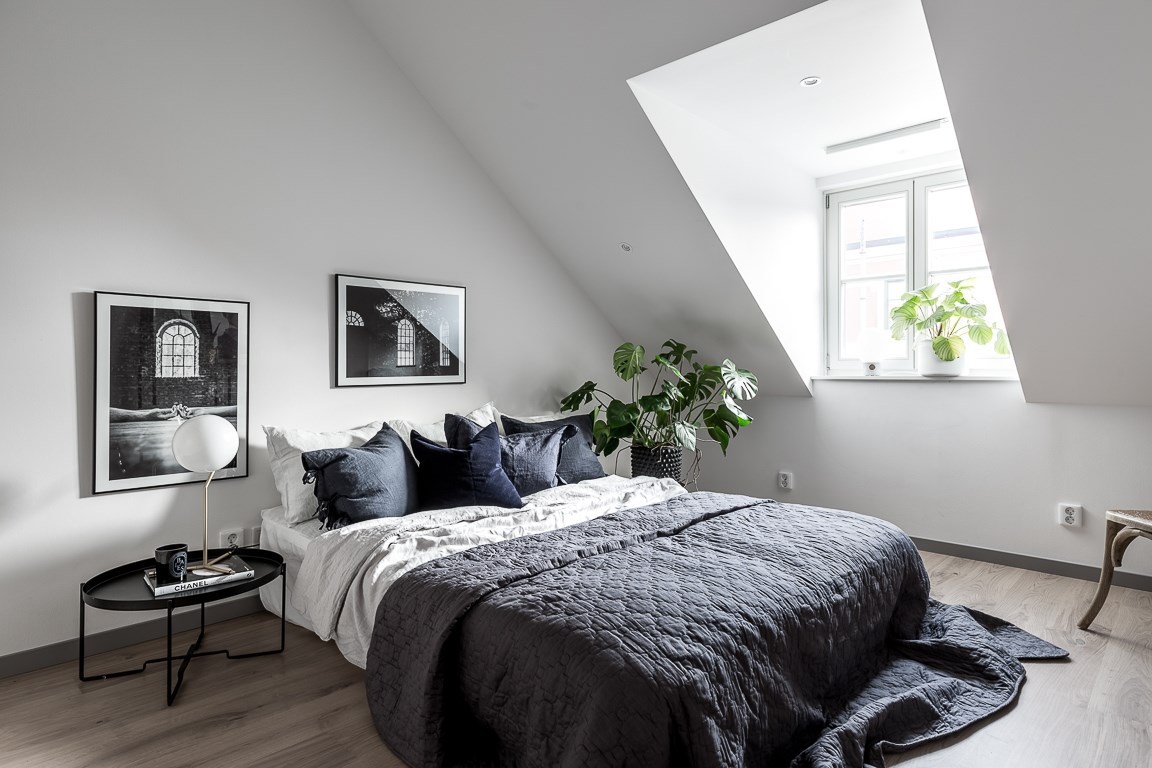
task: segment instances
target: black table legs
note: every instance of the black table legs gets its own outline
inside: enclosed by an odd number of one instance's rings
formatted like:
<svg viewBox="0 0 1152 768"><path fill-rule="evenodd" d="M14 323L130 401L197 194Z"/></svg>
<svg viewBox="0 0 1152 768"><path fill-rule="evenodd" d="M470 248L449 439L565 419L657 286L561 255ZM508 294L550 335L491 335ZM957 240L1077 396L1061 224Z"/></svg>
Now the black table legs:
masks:
<svg viewBox="0 0 1152 768"><path fill-rule="evenodd" d="M143 662L140 667L93 675L85 675L86 638L85 633L86 604L83 598L84 584L80 586L81 592L79 622L79 679L84 682L108 679L142 673L150 663L166 662L167 670L166 698L168 706L172 705L183 683L185 672L192 658L222 654L228 659L242 659L281 653L285 649L286 623L284 618L286 594L285 566L281 563L279 571L282 589L280 639L279 648L233 655L229 650L199 651L205 632L205 602L200 602L200 625L197 638L181 657L173 658L173 614L175 606L172 600L166 603L167 653L165 657L153 658ZM180 663L173 686L173 662L178 658Z"/></svg>

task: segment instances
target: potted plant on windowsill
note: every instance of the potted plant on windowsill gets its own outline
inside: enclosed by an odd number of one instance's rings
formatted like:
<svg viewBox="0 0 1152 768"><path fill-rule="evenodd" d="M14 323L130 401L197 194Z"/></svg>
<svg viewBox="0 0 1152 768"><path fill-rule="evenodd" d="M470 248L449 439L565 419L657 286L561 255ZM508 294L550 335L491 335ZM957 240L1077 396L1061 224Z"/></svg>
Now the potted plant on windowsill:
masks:
<svg viewBox="0 0 1152 768"><path fill-rule="evenodd" d="M594 400L597 404L592 411L595 452L601 455L613 453L624 439L630 442L633 475L681 478L683 450L696 453L692 466L693 482L698 468L697 439L717 442L725 454L731 438L752 420L735 401L754 398L758 385L755 375L726 359L719 365L703 364L694 360L697 351L670 338L646 367L644 347L630 342L620 345L613 354L613 370L620 379L631 384L631 400L619 400L590 380L561 401L561 411L577 411ZM651 386L642 385L641 378L646 371L653 371ZM706 430L708 438L698 438L699 429Z"/></svg>
<svg viewBox="0 0 1152 768"><path fill-rule="evenodd" d="M979 346L993 342L997 353L1007 355L1010 349L1006 332L995 323L987 321L987 306L975 300L972 294L973 287L971 278L948 283L943 290L940 284L931 284L901 297L902 303L891 310L892 338L901 341L910 330L917 334L916 360L919 373L926 377L954 377L967 373L966 345L965 338Z"/></svg>

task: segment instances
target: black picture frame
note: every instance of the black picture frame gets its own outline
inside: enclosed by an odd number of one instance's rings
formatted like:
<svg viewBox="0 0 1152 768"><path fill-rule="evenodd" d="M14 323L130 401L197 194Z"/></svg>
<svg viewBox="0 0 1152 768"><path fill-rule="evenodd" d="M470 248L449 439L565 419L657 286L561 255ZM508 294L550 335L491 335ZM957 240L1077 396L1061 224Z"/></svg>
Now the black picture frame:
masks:
<svg viewBox="0 0 1152 768"><path fill-rule="evenodd" d="M335 387L434 384L461 384L466 382L466 291L465 287L338 274L335 278Z"/></svg>
<svg viewBox="0 0 1152 768"><path fill-rule="evenodd" d="M214 480L248 476L249 302L106 292L95 292L95 358L94 458L93 493L98 494L203 481L207 475L187 471L176 462L171 450L172 435L183 420L202 413L217 413L235 425L241 443L233 463L215 473Z"/></svg>

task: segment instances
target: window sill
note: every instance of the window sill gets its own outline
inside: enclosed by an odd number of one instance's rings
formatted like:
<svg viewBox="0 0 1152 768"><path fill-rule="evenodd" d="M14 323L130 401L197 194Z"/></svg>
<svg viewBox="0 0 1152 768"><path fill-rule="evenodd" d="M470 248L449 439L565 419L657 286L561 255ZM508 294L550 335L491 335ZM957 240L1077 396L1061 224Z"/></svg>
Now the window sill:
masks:
<svg viewBox="0 0 1152 768"><path fill-rule="evenodd" d="M874 376L868 376L856 374L848 374L838 375L834 374L811 376L813 381L840 381L895 382L946 383L969 382L1019 382L1019 376L1010 374L996 375L970 375L954 377L925 377L912 372L890 373Z"/></svg>

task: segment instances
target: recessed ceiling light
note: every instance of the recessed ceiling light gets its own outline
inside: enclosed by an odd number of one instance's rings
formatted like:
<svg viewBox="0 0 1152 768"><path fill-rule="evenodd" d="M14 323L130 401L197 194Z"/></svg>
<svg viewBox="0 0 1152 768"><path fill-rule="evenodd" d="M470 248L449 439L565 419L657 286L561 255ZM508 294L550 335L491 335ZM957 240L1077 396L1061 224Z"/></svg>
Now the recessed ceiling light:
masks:
<svg viewBox="0 0 1152 768"><path fill-rule="evenodd" d="M815 76L809 76L800 80L800 85L804 87L814 87L822 82L822 78Z"/></svg>
<svg viewBox="0 0 1152 768"><path fill-rule="evenodd" d="M622 251L626 253L630 253L633 249L629 243L625 242L620 242L619 246Z"/></svg>

